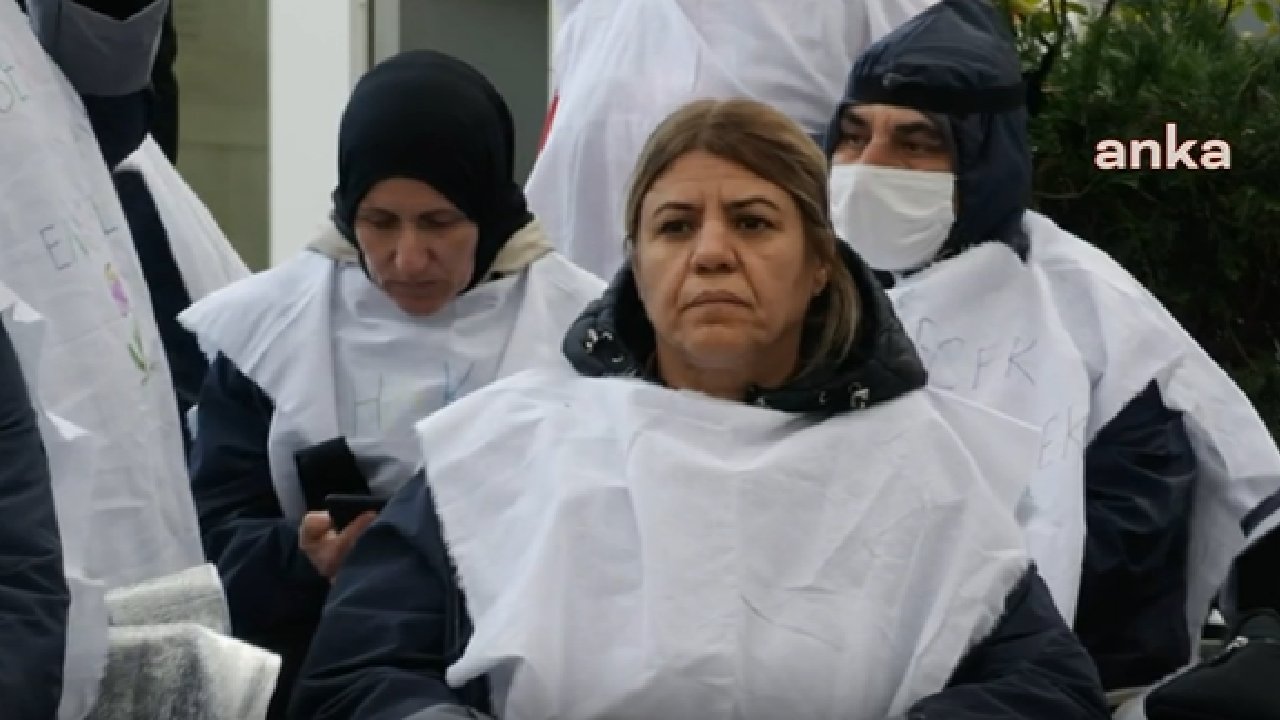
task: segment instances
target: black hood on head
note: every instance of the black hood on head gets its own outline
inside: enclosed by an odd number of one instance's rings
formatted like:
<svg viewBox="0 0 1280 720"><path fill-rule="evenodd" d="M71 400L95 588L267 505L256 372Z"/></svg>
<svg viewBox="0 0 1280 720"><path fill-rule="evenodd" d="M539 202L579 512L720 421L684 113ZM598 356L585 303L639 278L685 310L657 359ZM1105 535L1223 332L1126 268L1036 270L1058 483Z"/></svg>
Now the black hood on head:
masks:
<svg viewBox="0 0 1280 720"><path fill-rule="evenodd" d="M837 242L841 258L849 269L860 294L861 315L858 336L850 353L778 390L754 390L746 400L752 404L792 413L840 413L888 402L926 385L927 375L920 358L892 308L891 303L868 266L844 243ZM562 351L578 373L590 377L645 376L655 349L654 331L641 303L629 261L622 266L603 296L585 309L566 334ZM810 313L824 312L826 293L815 299Z"/></svg>
<svg viewBox="0 0 1280 720"><path fill-rule="evenodd" d="M435 51L408 51L387 59L366 73L357 84L342 117L339 134L339 184L334 193L333 223L355 245L354 222L360 203L371 189L385 179L400 177L421 181L438 191L479 227L474 270L468 290L482 280L508 239L532 220L522 188L514 180L515 131L511 114L501 95L481 73L460 60Z"/></svg>
<svg viewBox="0 0 1280 720"><path fill-rule="evenodd" d="M881 39L862 54L852 69L841 105L828 128L823 148L831 158L840 136L840 115L849 105L884 104L910 108L947 122L957 174L958 217L940 254L944 258L986 241L1004 242L1025 259L1030 246L1021 222L1030 200L1032 176L1031 153L1027 127L1026 94L1020 60L1007 19L986 0L942 0Z"/></svg>

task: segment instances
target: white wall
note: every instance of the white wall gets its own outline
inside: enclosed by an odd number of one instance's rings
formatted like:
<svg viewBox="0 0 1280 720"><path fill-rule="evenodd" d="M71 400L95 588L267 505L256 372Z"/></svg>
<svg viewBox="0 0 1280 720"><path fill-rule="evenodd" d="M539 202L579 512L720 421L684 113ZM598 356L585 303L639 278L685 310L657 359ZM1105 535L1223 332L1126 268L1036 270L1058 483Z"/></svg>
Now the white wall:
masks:
<svg viewBox="0 0 1280 720"><path fill-rule="evenodd" d="M294 255L310 241L327 218L337 177L337 125L353 85L368 64L368 0L268 0L270 4L270 256L273 266Z"/></svg>

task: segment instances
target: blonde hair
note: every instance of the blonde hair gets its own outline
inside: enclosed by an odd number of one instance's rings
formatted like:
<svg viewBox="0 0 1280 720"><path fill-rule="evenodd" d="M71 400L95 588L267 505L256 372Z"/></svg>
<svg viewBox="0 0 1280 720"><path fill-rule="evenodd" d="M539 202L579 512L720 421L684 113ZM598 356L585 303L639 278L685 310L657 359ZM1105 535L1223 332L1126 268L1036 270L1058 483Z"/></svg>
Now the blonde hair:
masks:
<svg viewBox="0 0 1280 720"><path fill-rule="evenodd" d="M803 359L801 374L808 373L830 358L846 356L854 342L860 310L859 290L837 249L837 239L829 218L827 160L809 136L789 118L766 104L747 99L693 101L666 118L648 138L635 168L625 207L626 250L629 258L634 251L643 201L655 182L682 156L700 150L738 165L787 192L799 210L806 244L828 271L826 312L811 320L817 333L810 356Z"/></svg>

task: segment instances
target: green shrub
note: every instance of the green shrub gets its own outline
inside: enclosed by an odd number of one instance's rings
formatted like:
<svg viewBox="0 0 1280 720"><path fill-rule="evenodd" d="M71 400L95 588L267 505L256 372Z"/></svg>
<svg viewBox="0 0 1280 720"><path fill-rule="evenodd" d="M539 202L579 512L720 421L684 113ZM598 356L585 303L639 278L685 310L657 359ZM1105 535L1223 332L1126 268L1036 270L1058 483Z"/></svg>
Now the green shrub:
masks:
<svg viewBox="0 0 1280 720"><path fill-rule="evenodd" d="M1046 82L1044 106L1030 126L1036 157L1036 207L1068 230L1107 251L1156 294L1205 349L1232 374L1274 430L1280 429L1280 176L1280 44L1264 36L1275 33L1275 21L1266 2L1251 10L1271 29L1261 37L1241 37L1232 21L1243 6L1208 0L1120 0L1079 25L1079 33L1062 24L1064 13L1083 12L1079 5L1054 0L1031 9L1021 0L1014 24L1029 68L1038 62L1048 44L1061 35L1062 52ZM1164 139L1167 123L1176 123L1180 139L1224 139L1232 149L1229 170L1099 170L1094 163L1099 140Z"/></svg>

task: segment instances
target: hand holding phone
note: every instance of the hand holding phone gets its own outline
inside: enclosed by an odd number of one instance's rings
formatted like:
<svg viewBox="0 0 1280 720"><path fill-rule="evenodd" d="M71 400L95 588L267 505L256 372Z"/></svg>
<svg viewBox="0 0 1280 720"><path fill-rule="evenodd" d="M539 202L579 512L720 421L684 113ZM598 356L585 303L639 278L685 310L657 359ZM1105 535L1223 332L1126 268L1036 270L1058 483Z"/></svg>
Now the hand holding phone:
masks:
<svg viewBox="0 0 1280 720"><path fill-rule="evenodd" d="M336 530L328 511L313 511L307 513L303 518L299 528L299 547L320 575L332 582L345 561L347 555L373 519L373 515L369 514L357 517L341 531Z"/></svg>

